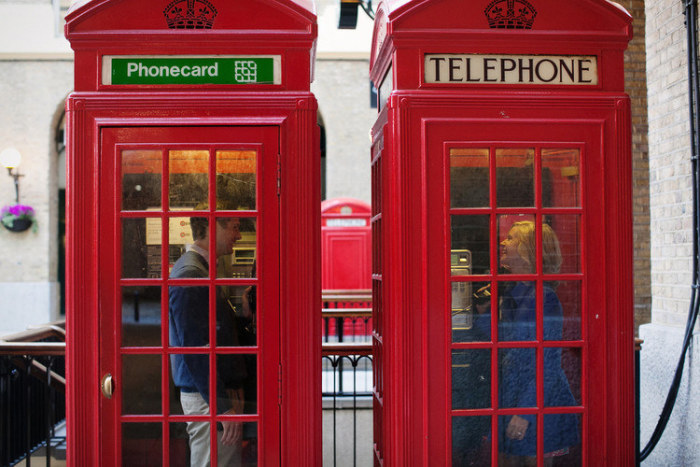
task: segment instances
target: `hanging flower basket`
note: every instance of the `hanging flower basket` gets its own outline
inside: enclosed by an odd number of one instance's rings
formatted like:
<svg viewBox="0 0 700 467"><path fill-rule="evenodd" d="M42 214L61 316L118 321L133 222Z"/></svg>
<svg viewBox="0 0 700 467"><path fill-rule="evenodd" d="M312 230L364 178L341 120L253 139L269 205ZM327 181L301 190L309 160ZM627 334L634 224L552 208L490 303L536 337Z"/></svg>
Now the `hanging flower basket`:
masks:
<svg viewBox="0 0 700 467"><path fill-rule="evenodd" d="M7 230L14 232L22 232L27 230L33 226L36 228L35 221L35 213L32 207L23 205L4 206L0 212L0 218L3 225Z"/></svg>

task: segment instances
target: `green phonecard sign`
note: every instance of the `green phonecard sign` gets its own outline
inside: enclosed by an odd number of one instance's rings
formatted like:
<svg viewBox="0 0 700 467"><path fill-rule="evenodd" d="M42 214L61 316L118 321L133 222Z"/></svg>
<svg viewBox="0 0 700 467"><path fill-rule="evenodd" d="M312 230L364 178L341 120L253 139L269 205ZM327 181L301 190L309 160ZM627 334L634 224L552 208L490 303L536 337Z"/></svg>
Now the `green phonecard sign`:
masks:
<svg viewBox="0 0 700 467"><path fill-rule="evenodd" d="M113 85L200 85L209 84L232 85L259 84L280 84L280 56L204 56L190 57L172 56L144 57L104 56L103 63L102 84Z"/></svg>

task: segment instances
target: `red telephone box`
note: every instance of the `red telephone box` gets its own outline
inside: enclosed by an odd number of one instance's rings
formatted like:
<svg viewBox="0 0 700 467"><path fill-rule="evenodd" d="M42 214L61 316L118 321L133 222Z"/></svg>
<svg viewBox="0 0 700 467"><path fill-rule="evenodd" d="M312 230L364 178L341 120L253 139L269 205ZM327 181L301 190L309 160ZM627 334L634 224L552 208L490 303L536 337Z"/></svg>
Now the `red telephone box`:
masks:
<svg viewBox="0 0 700 467"><path fill-rule="evenodd" d="M204 465L210 457L212 465L321 465L320 307L320 162L315 98L310 92L317 27L311 0L252 0L236 2L213 0L96 0L74 8L67 16L66 34L75 52L75 91L68 99L68 381L68 461L70 465Z"/></svg>
<svg viewBox="0 0 700 467"><path fill-rule="evenodd" d="M624 91L623 53L631 37L631 17L620 7L605 0L422 0L404 1L384 0L377 9L371 61L371 78L379 90L380 112L372 133L373 213L373 307L375 367L375 465L632 465L634 461L633 332L630 111Z"/></svg>
<svg viewBox="0 0 700 467"><path fill-rule="evenodd" d="M360 200L345 198L337 198L321 202L322 236L322 290L340 290L371 289L371 253L370 206Z"/></svg>

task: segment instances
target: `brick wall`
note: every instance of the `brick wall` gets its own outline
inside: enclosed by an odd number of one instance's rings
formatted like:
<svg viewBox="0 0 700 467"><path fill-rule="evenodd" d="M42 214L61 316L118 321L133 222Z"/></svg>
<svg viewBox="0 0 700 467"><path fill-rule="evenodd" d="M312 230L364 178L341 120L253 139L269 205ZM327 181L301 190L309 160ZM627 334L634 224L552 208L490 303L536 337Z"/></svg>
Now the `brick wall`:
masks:
<svg viewBox="0 0 700 467"><path fill-rule="evenodd" d="M647 76L649 107L649 177L652 293L654 298L653 322L662 325L683 326L686 319L690 293L692 240L691 236L692 220L692 203L689 144L688 90L686 40L682 2L674 0L653 0L646 3L647 32Z"/></svg>
<svg viewBox="0 0 700 467"><path fill-rule="evenodd" d="M649 180L647 102L646 54L645 37L645 9L644 0L617 0L619 4L626 8L633 17L634 36L625 55L625 68L626 90L631 99L632 107L632 146L633 168L634 262L635 318L635 328L650 321L651 311L651 286L650 241Z"/></svg>

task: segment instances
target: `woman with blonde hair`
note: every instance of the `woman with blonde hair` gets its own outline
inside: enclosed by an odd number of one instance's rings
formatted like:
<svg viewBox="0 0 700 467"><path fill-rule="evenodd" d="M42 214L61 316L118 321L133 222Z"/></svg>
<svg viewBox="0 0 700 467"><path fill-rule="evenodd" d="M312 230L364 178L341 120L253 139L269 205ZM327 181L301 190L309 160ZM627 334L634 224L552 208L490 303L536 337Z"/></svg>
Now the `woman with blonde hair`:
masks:
<svg viewBox="0 0 700 467"><path fill-rule="evenodd" d="M498 338L500 342L531 342L537 340L537 280L533 279L504 283L499 288L499 313ZM499 349L499 408L537 407L536 348L519 347ZM512 466L536 466L537 436L536 415L523 415L499 416L499 465ZM533 221L520 221L513 224L506 237L501 243L501 267L509 274L525 275L537 273L538 257L536 226ZM576 414L551 414L539 419L539 423L543 423L544 465L553 465L554 459L569 453L569 449L579 443L578 418ZM561 348L545 348L543 352L544 358L543 387L545 407L565 407L577 405L561 365ZM556 282L543 281L542 315L544 341L562 340L563 324L562 306L555 292ZM558 239L552 228L546 224L541 225L541 266L543 274L555 274L559 272L562 260Z"/></svg>

